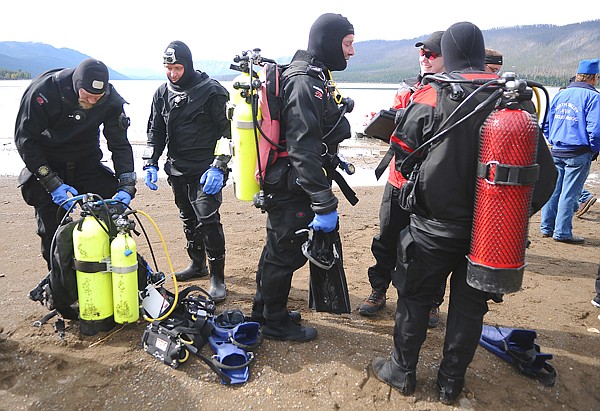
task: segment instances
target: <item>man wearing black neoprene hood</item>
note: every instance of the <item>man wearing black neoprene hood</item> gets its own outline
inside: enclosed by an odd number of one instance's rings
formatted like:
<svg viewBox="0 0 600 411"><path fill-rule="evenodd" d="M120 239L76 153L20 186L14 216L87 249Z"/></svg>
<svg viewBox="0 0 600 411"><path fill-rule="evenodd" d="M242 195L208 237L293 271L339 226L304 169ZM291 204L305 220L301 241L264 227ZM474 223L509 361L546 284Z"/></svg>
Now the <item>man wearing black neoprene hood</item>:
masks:
<svg viewBox="0 0 600 411"><path fill-rule="evenodd" d="M204 276L210 271L210 284L209 293L215 301L223 301L226 296L224 277L225 255L225 239L219 212L222 201L222 188L225 184L228 172L227 164L231 156L227 152L215 153L215 147L220 139L227 141L231 138L230 123L226 116L226 105L230 95L223 86L203 72L194 70L191 51L186 44L180 41L172 41L163 52L163 61L168 81L160 86L154 94L147 132L147 146L143 155L146 173L145 184L152 190L157 190L159 159L166 147L167 158L164 168L180 214L187 242L186 250L191 260L190 266L174 274L179 281L185 281ZM205 265L208 256L209 270Z"/></svg>
<svg viewBox="0 0 600 411"><path fill-rule="evenodd" d="M97 194L106 199L114 198L128 205L134 196L136 180L132 150L127 138L129 119L124 113L123 106L126 102L109 82L109 72L105 64L95 59L90 58L81 62L77 68L56 69L45 72L34 78L24 93L16 120L15 135L15 145L26 166L18 177L24 200L35 209L39 235L41 239L42 255L50 268L50 249L53 237L58 227L57 212L60 206L66 209L70 208L69 195L88 193ZM112 154L113 171L102 164L103 153L100 147L99 126L103 124L103 131L108 147Z"/></svg>
<svg viewBox="0 0 600 411"><path fill-rule="evenodd" d="M293 321L288 312L287 304L293 273L308 261L300 249L307 236L296 232L311 227L316 231L333 232L338 226L337 199L332 190L332 165L323 162L327 155L337 153L339 143L350 136L350 125L340 109L341 96L334 86L330 72L345 70L348 59L353 55L354 28L345 17L338 14L328 13L319 17L311 27L307 50L298 50L289 65L282 73L281 99L282 103L281 142L287 149L266 172L263 185L265 194L267 218L267 237L257 270L257 287L251 316L258 321L264 321L263 334L266 338L300 341L307 341L317 337L316 329L298 324L296 314Z"/></svg>
<svg viewBox="0 0 600 411"><path fill-rule="evenodd" d="M487 302L493 295L470 286L467 282L467 260L464 256L469 255L473 220L479 145L479 131L483 123L494 108L495 104L480 105L481 110L475 109L494 92L494 87L487 87L475 94L477 85L465 81L476 80L483 82L498 79L497 74L485 72L485 55L483 35L478 27L466 21L453 25L444 32L440 43L448 76L464 82L459 85L465 95L457 98L452 87L442 82L429 83L413 94L413 100L394 133L401 143L392 143L397 168L408 179L406 171L402 166L408 155L443 130L448 131L418 158L419 168L408 168L419 177L414 182L414 203L404 202L403 208L410 210L410 224L400 234L396 269L391 278L398 293L394 333L394 347L390 358L376 358L372 365L376 377L406 395L413 395L417 381L416 373L420 349L426 338L430 311L434 297L442 285L450 278L450 295L443 353L437 376L438 399L446 405L455 402L462 392L468 367L474 356L482 330L483 319L488 310ZM537 161L540 166L539 180L535 183L532 206L532 213L538 211L552 193L556 174L548 149L539 132ZM535 106L528 100L522 104L530 113L535 114ZM449 123L444 122L461 105ZM410 187L408 182L402 188Z"/></svg>

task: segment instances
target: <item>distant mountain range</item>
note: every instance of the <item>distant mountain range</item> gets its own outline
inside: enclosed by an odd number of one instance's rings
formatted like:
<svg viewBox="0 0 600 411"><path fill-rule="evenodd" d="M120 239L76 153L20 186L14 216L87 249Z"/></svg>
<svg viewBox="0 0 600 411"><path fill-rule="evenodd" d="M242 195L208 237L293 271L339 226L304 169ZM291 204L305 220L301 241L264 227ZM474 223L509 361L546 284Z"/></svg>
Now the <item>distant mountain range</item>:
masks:
<svg viewBox="0 0 600 411"><path fill-rule="evenodd" d="M515 71L519 77L538 81L548 85L563 85L575 72L580 59L600 58L600 19L562 26L548 25L535 25L500 28L483 31L487 47L500 51L504 56L504 64L503 71ZM424 37L390 41L376 40L355 43L356 55L350 60L347 70L333 74L336 80L347 82L371 82L394 83L404 78L413 76L419 71L418 58L415 48L415 43ZM60 67L74 67L81 61L89 56L78 51L66 48L58 49L43 43L0 41L0 68L30 72L34 76L48 69ZM230 69L231 61L198 60L194 62L196 68L205 71L215 78L222 80L232 80L238 73ZM165 74L161 71L155 72L147 70L121 73L110 68L110 79L163 79ZM275 59L280 62L288 62L292 56L284 56Z"/></svg>
<svg viewBox="0 0 600 411"><path fill-rule="evenodd" d="M6 41L0 43L0 68L16 71L20 69L30 73L33 77L47 70L56 68L69 67L76 67L83 60L91 56L69 48L62 48L58 49L47 44L34 42L22 42ZM110 68L109 71L110 78L116 80L130 78Z"/></svg>

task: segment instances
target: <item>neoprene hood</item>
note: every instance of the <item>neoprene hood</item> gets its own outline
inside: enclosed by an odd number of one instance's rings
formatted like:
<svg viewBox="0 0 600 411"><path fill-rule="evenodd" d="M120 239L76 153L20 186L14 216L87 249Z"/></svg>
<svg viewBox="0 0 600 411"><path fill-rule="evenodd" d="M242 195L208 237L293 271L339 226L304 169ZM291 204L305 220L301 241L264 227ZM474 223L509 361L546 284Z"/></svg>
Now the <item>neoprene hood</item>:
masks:
<svg viewBox="0 0 600 411"><path fill-rule="evenodd" d="M313 24L310 30L308 45L307 51L326 66L330 71L343 71L347 66L347 64L342 47L342 41L344 37L350 34L354 34L354 30L353 26L346 18L339 14L327 13L320 16Z"/></svg>
<svg viewBox="0 0 600 411"><path fill-rule="evenodd" d="M191 50L189 48L186 44L180 41L173 41L166 48L163 55L163 60L164 64L181 64L184 68L184 74L175 84L169 80L179 90L184 90L194 85L196 77L196 72L194 69Z"/></svg>
<svg viewBox="0 0 600 411"><path fill-rule="evenodd" d="M469 22L460 22L454 24L447 29L442 36L441 43L442 54L444 57L444 62L447 72L460 71L485 71L485 49L483 36L481 30L475 25Z"/></svg>

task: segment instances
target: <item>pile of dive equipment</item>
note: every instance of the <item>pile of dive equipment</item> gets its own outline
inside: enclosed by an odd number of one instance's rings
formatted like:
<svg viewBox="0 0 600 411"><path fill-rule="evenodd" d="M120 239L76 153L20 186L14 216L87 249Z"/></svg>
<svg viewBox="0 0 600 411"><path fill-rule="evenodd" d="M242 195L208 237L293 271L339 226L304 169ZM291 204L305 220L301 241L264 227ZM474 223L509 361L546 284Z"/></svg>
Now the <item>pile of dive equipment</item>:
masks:
<svg viewBox="0 0 600 411"><path fill-rule="evenodd" d="M106 200L95 194L73 196L62 205L69 209L62 218L52 242L50 273L29 293L30 299L40 302L51 311L33 324L39 328L57 314L61 316L56 322L55 329L64 339L65 324L63 319L78 320L81 334L88 336L110 331L118 324L136 323L141 315L149 322L142 336L142 346L145 351L161 362L176 368L192 355L206 363L219 377L223 384L237 384L247 382L249 366L254 357L252 350L261 344L260 324L248 321L241 311L232 309L215 316L215 303L204 289L193 285L180 291L173 273L174 294L165 288L166 276L151 266L137 251L137 245L131 234L140 235L130 217L134 217L146 239L155 267L156 259L147 233L137 215L143 215L151 222L160 238L172 274L173 269L162 234L149 215L139 210L133 210L123 203L112 199ZM216 353L209 358L200 352L207 342ZM71 216L77 205L81 207L81 218L74 220Z"/></svg>
<svg viewBox="0 0 600 411"><path fill-rule="evenodd" d="M413 151L402 163L401 172L408 179L401 189L400 200L401 207L410 211L413 207L421 154L435 148L436 143L445 137L451 129L491 104L496 105L481 127L471 246L468 257L467 283L477 289L496 294L512 293L520 290L524 273L529 221L534 184L538 180L537 147L539 135L537 118L524 109L535 93L538 120L540 116L541 106L545 108L542 124L546 122L549 103L549 94L542 84L528 80L517 79L515 73L507 72L500 78L472 80L445 74L428 75L423 80L423 84L432 83L437 87L451 87L450 99L458 103L456 108L439 127L436 134ZM540 352L540 347L534 343L536 332L532 330L497 327L484 325L480 340L481 345L496 355L512 364L522 373L535 378L547 387L555 384L556 371L548 362L553 355ZM387 141L404 114L401 109L396 112L392 110L382 110L365 129L366 134ZM474 108L468 105L470 99L482 91L488 92L488 97ZM468 84L477 88L467 97L460 84ZM538 89L543 91L546 101L542 105ZM389 163L389 158L382 161L383 166Z"/></svg>
<svg viewBox="0 0 600 411"><path fill-rule="evenodd" d="M233 88L241 92L233 94L230 102L229 117L232 121L232 154L234 191L237 199L251 202L264 213L267 200L263 188L266 167L272 164L277 157L287 156L286 147L279 144L280 118L280 73L286 67L260 55L260 48L244 52L234 57L231 69L241 72L234 80ZM340 313L350 313L351 309L342 257L342 246L338 231L327 233L310 229L297 231L297 235L305 238L302 250L310 264L309 307L321 312ZM327 156L333 167L334 180L353 206L358 200L337 169L338 168L350 175L355 172L355 167L340 155L326 152L322 156ZM341 109L338 124L345 114L352 111L354 103L350 98L342 98L333 81L327 81L325 86L329 92L334 93Z"/></svg>

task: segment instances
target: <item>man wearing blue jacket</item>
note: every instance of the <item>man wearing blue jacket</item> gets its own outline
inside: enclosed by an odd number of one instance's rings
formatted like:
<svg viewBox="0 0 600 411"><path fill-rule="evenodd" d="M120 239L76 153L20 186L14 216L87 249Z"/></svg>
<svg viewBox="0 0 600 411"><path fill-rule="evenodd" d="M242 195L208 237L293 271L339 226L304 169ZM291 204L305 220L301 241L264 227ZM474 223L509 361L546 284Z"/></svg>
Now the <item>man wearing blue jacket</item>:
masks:
<svg viewBox="0 0 600 411"><path fill-rule="evenodd" d="M591 161L597 157L600 150L600 94L595 87L598 82L599 72L599 59L580 61L575 80L567 88L556 95L551 103L547 121L544 127L544 135L552 147L551 152L558 174L558 179L552 196L542 209L541 224L541 232L544 237L552 237L556 241L572 244L580 244L584 242L584 238L572 234L572 219L578 204L578 200L590 170Z"/></svg>

